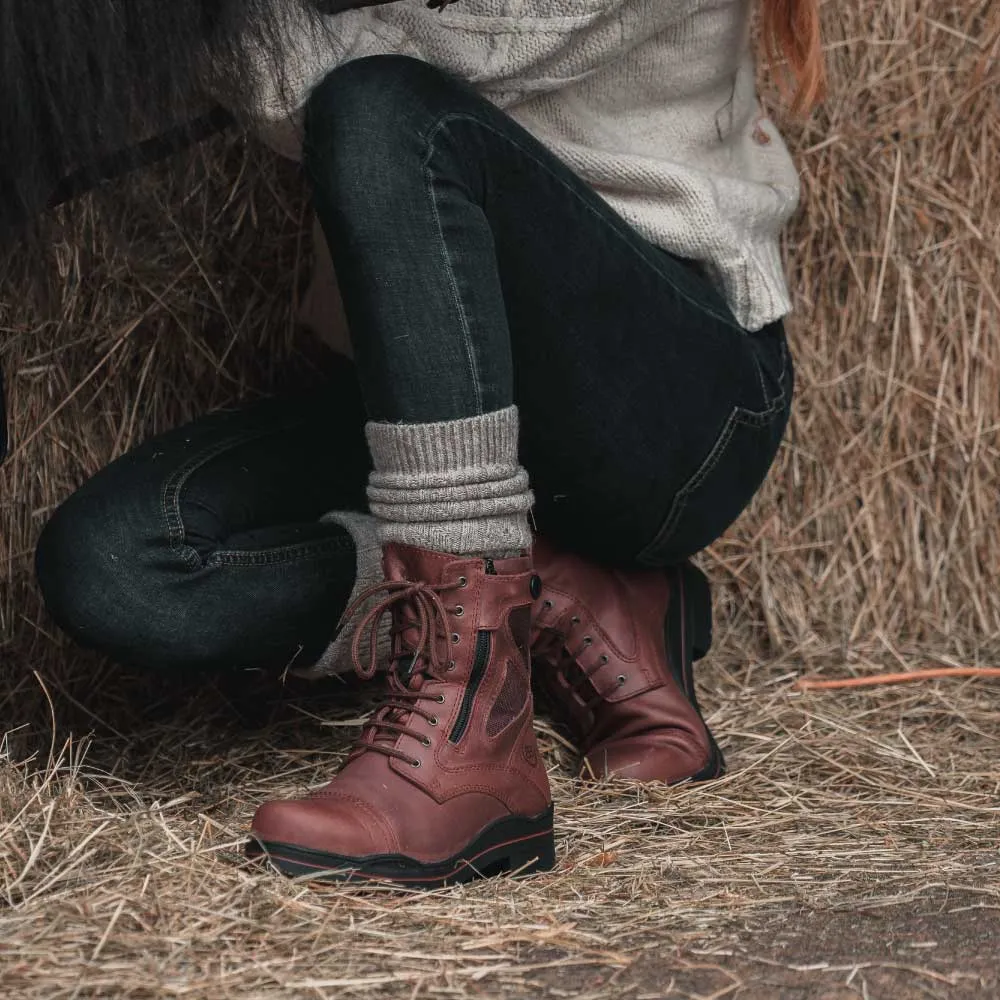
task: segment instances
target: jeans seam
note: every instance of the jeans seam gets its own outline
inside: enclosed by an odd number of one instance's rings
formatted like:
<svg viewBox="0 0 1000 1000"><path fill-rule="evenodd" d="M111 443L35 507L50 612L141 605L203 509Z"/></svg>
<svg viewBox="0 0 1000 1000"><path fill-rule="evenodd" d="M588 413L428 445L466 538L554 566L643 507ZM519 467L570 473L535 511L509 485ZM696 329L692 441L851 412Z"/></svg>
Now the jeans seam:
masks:
<svg viewBox="0 0 1000 1000"><path fill-rule="evenodd" d="M669 285L678 296L699 311L728 326L744 332L734 317L721 314L690 296L666 273L641 253L635 243L635 238L644 238L608 205L609 216L604 215L585 199L542 159L514 137L501 131L488 122L469 112L446 112L438 118L427 136L427 140L450 121L459 120L469 121L492 133L500 139L516 148L555 181L587 211L609 227L618 239Z"/></svg>
<svg viewBox="0 0 1000 1000"><path fill-rule="evenodd" d="M231 568L252 568L269 565L279 565L350 549L353 544L348 537L333 536L324 542L300 543L256 551L228 550L216 550L203 562L206 568L224 566Z"/></svg>
<svg viewBox="0 0 1000 1000"><path fill-rule="evenodd" d="M782 385L779 396L772 399L767 389L758 353L754 351L752 357L761 390L761 398L764 400L770 400L773 404L779 399L783 400L784 396L784 388ZM779 377L779 387L781 385Z"/></svg>
<svg viewBox="0 0 1000 1000"><path fill-rule="evenodd" d="M236 434L193 456L167 477L160 495L160 508L164 523L167 540L172 552L192 568L196 568L211 564L211 555L207 561L191 546L186 544L183 518L180 511L181 492L191 475L213 459L231 449L267 436L272 433L302 424L301 419L290 422L280 422L258 431Z"/></svg>
<svg viewBox="0 0 1000 1000"><path fill-rule="evenodd" d="M439 254L446 271L461 324L465 349L475 396L475 405L478 412L482 412L483 408L482 386L467 316L441 223L440 212L435 188L434 177L430 162L436 152L435 145L437 134L446 127L447 117L438 120L425 137L426 151L422 164L425 180L427 195L431 205L439 243Z"/></svg>
<svg viewBox="0 0 1000 1000"><path fill-rule="evenodd" d="M639 553L638 560L641 564L646 561L652 552L670 540L690 497L719 464L738 426L764 427L784 409L786 394L783 390L765 410L755 411L739 406L733 407L711 449L699 467L677 492L672 500L667 517L652 539Z"/></svg>
<svg viewBox="0 0 1000 1000"><path fill-rule="evenodd" d="M788 347L787 339L783 336L781 341L782 361L781 371L779 375L779 384L781 385L783 395L787 396L789 379L792 363L791 353Z"/></svg>

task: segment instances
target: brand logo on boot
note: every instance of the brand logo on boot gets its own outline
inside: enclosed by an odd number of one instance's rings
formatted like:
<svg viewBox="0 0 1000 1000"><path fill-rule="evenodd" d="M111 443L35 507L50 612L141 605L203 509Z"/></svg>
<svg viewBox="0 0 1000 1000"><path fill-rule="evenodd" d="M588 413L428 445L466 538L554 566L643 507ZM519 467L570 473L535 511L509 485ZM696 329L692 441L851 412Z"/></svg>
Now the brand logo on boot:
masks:
<svg viewBox="0 0 1000 1000"><path fill-rule="evenodd" d="M538 763L538 756L537 749L534 743L522 745L522 754L526 762L533 767Z"/></svg>

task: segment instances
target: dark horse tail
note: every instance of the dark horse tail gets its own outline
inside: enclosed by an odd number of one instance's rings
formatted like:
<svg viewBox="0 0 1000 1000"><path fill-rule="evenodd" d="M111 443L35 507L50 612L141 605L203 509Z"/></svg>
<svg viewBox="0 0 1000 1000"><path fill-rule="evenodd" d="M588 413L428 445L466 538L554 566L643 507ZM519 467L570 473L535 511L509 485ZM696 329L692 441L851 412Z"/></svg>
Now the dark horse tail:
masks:
<svg viewBox="0 0 1000 1000"><path fill-rule="evenodd" d="M155 164L234 126L236 121L232 113L220 106L216 106L200 116L103 157L95 164L73 171L61 179L53 191L45 207L52 208L72 200L91 190L100 183L116 179L138 169Z"/></svg>
<svg viewBox="0 0 1000 1000"><path fill-rule="evenodd" d="M282 85L284 66L285 28L294 4L319 24L319 13L310 0L0 0L0 242L5 243L48 206L69 199L100 181L154 161L231 124L234 117L216 105L225 105L238 117L253 118L259 78L265 74Z"/></svg>
<svg viewBox="0 0 1000 1000"><path fill-rule="evenodd" d="M0 0L0 250L12 247L21 237L37 232L37 217L48 207L71 198L100 182L156 160L231 124L233 118L219 107L204 113L219 101L250 116L256 78L264 72L281 81L282 16L294 2L307 6L310 0ZM7 451L7 432L0 375L0 461Z"/></svg>

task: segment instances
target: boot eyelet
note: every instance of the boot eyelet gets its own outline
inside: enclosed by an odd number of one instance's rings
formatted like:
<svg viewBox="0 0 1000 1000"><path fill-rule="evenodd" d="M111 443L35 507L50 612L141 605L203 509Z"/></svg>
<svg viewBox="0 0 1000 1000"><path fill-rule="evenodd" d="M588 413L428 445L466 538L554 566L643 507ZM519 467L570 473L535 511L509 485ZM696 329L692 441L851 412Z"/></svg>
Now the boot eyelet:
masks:
<svg viewBox="0 0 1000 1000"><path fill-rule="evenodd" d="M440 704L444 704L446 699L445 698L444 694L439 694L437 697L436 701Z"/></svg>
<svg viewBox="0 0 1000 1000"><path fill-rule="evenodd" d="M430 747L431 745L431 741L428 737L424 737L422 741L423 746L426 747Z"/></svg>
<svg viewBox="0 0 1000 1000"><path fill-rule="evenodd" d="M580 617L576 615L574 615L571 619L571 623L574 625L580 624Z"/></svg>
<svg viewBox="0 0 1000 1000"><path fill-rule="evenodd" d="M606 654L602 654L600 657L600 662L602 665L609 663L609 656Z"/></svg>
<svg viewBox="0 0 1000 1000"><path fill-rule="evenodd" d="M547 609L551 609L553 606L553 601L547 599L543 601L543 608Z"/></svg>
<svg viewBox="0 0 1000 1000"><path fill-rule="evenodd" d="M437 716L432 716L428 721L430 725L435 727L439 725L439 720Z"/></svg>
<svg viewBox="0 0 1000 1000"><path fill-rule="evenodd" d="M456 667L456 661L452 659L447 662L446 667L447 672L453 671Z"/></svg>
<svg viewBox="0 0 1000 1000"><path fill-rule="evenodd" d="M627 676L624 674L619 674L617 679L619 686L623 686L627 681Z"/></svg>
<svg viewBox="0 0 1000 1000"><path fill-rule="evenodd" d="M461 637L457 632L453 632L451 636L451 642L454 644L459 644Z"/></svg>
<svg viewBox="0 0 1000 1000"><path fill-rule="evenodd" d="M457 605L454 610L455 617L462 617L465 611L464 606L460 605Z"/></svg>
<svg viewBox="0 0 1000 1000"><path fill-rule="evenodd" d="M593 642L592 636L585 636L582 640L585 646L590 646Z"/></svg>
<svg viewBox="0 0 1000 1000"><path fill-rule="evenodd" d="M421 761L418 759L414 759L410 761L410 765L415 768L421 767Z"/></svg>
<svg viewBox="0 0 1000 1000"><path fill-rule="evenodd" d="M458 580L458 588L466 588L468 585L468 581L465 576L461 576Z"/></svg>

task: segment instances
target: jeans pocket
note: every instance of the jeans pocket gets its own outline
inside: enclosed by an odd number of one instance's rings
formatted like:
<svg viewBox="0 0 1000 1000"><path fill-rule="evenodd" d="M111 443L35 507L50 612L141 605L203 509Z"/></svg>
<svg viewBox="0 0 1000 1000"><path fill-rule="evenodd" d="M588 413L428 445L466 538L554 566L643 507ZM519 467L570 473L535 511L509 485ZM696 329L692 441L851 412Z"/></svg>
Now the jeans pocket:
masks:
<svg viewBox="0 0 1000 1000"><path fill-rule="evenodd" d="M734 408L701 465L675 495L667 515L655 537L637 557L641 564L654 567L676 564L690 557L718 538L741 514L762 484L777 454L789 416L791 389L790 383L786 392L773 399L771 407L761 412L751 412L739 407Z"/></svg>

